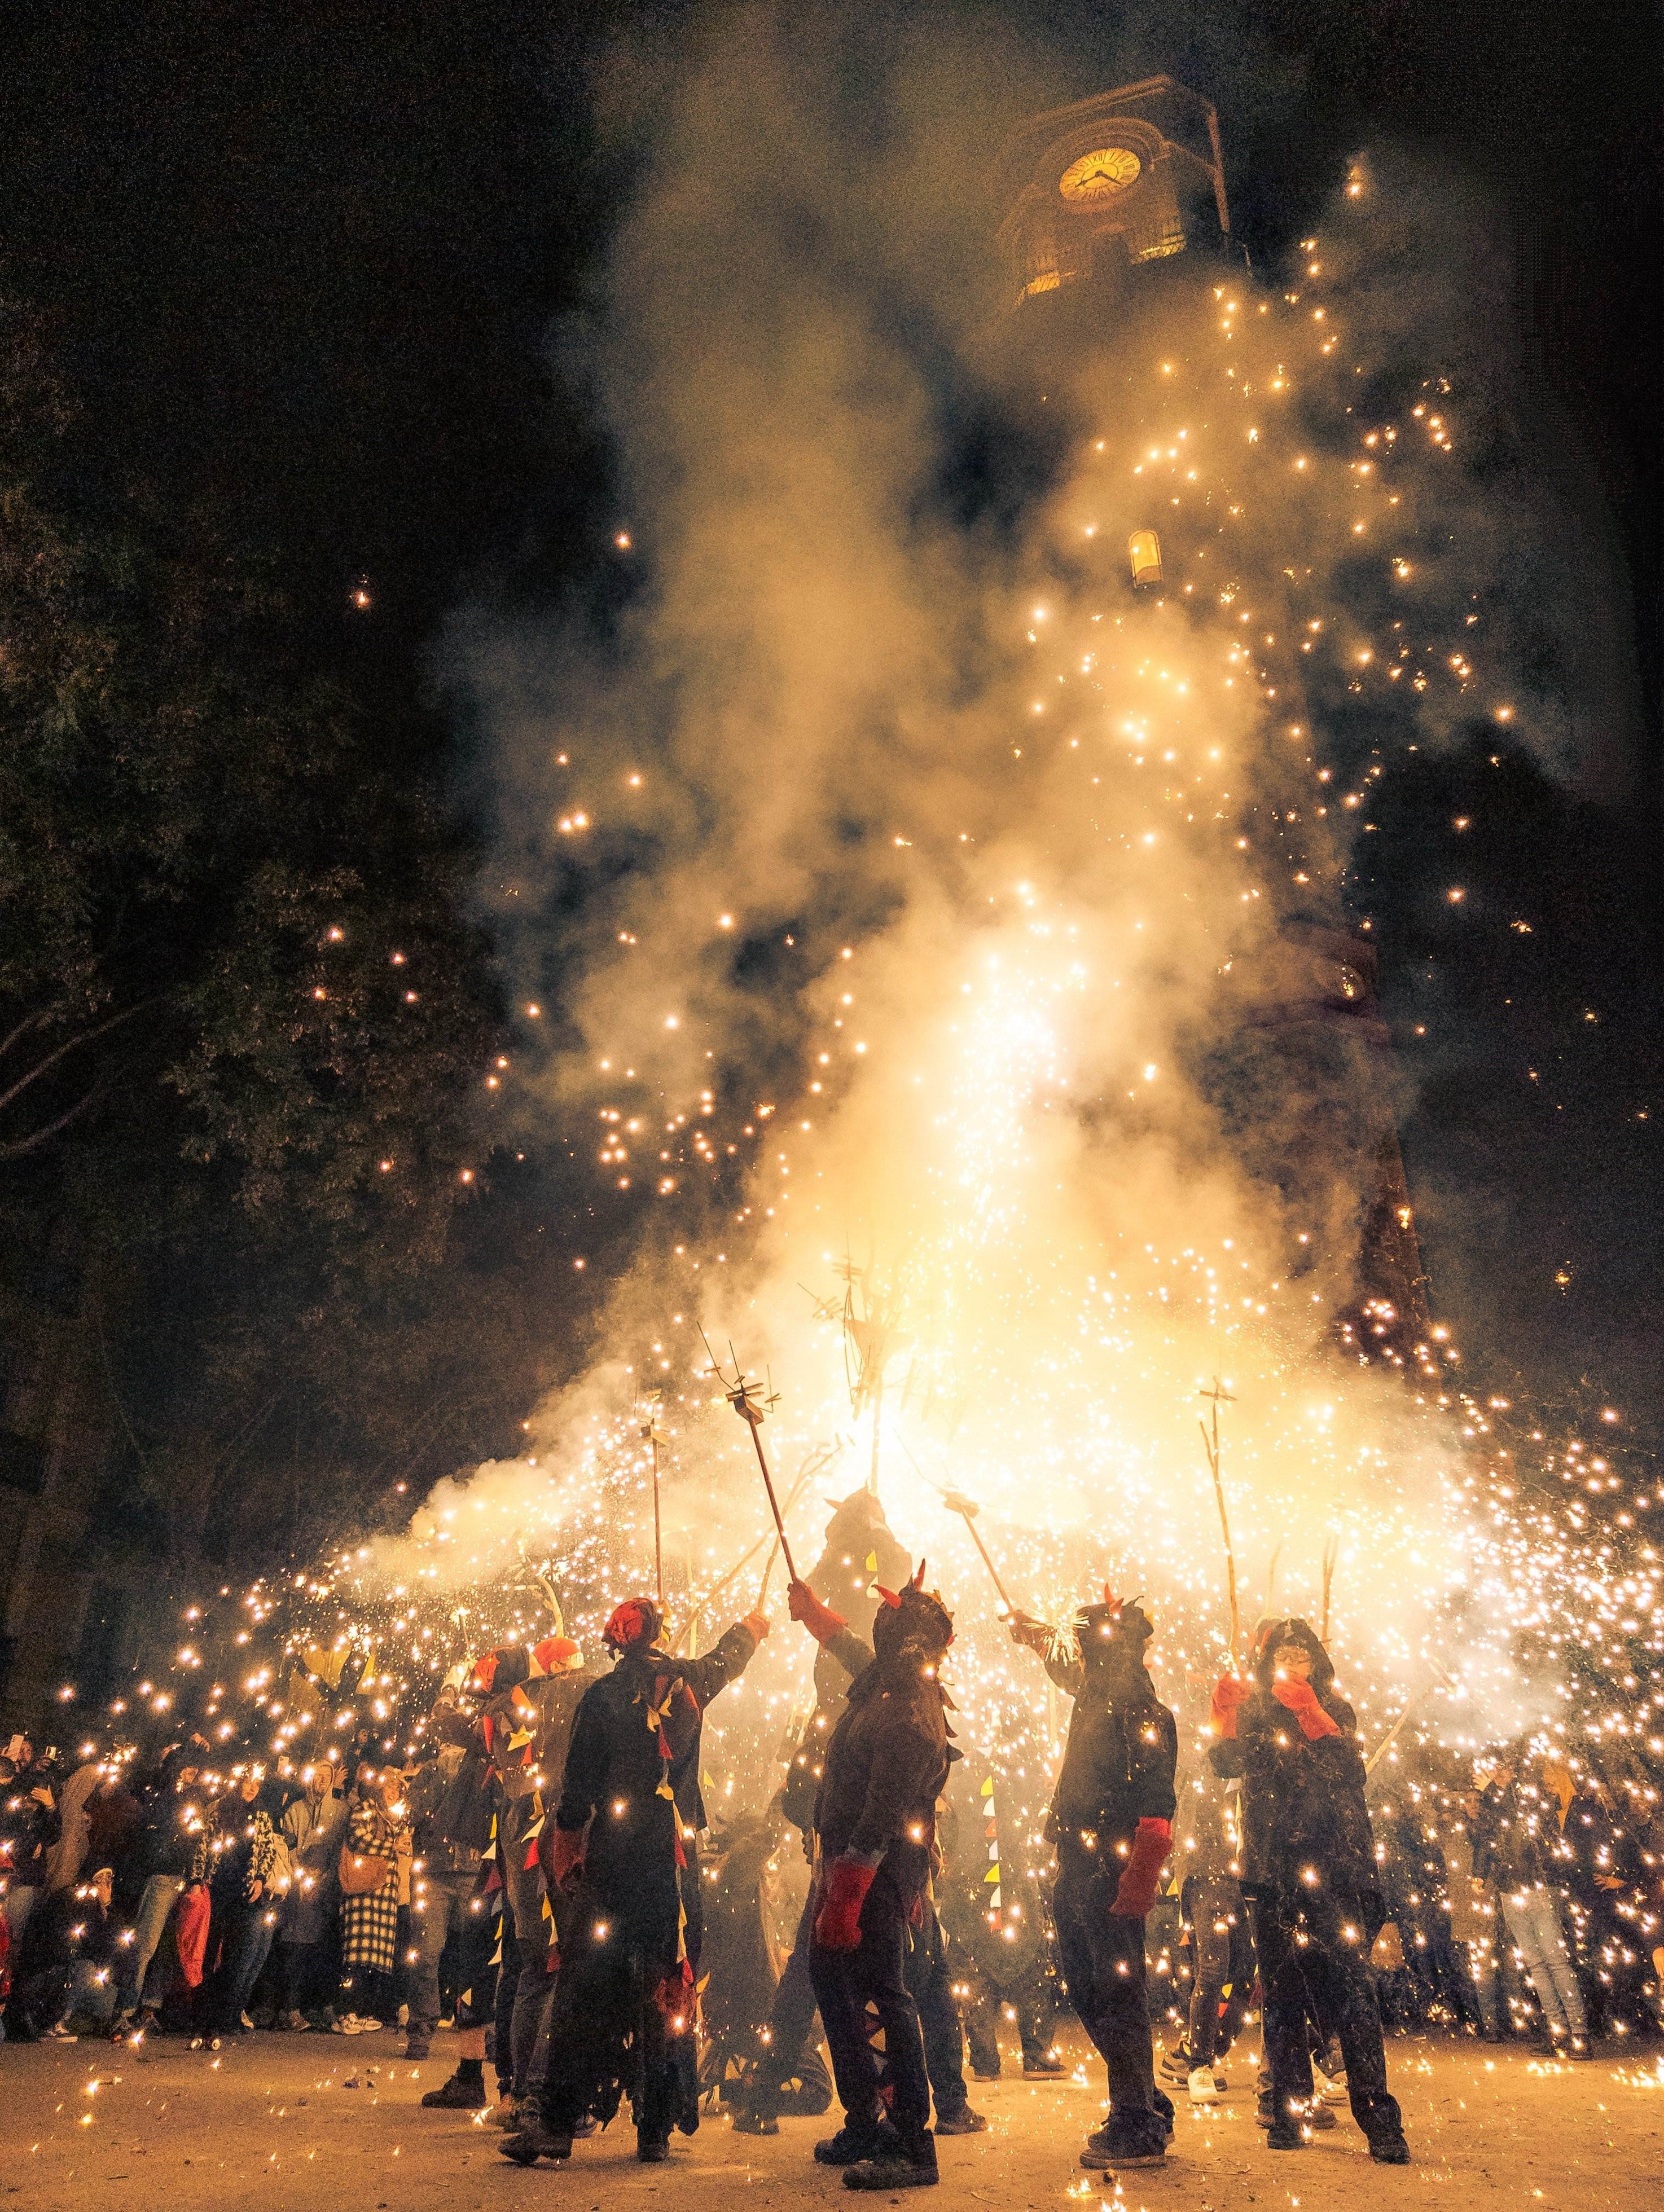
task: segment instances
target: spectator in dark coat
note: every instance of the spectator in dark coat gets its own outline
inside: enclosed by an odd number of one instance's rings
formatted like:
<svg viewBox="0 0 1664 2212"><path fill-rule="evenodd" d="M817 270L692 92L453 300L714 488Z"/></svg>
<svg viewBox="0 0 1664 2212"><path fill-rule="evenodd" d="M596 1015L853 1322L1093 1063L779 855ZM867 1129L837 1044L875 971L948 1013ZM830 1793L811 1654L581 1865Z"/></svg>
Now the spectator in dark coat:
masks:
<svg viewBox="0 0 1664 2212"><path fill-rule="evenodd" d="M1314 2094L1307 2021L1313 2013L1338 2034L1345 2060L1350 2108L1380 2163L1408 2162L1399 2108L1387 2088L1380 2012L1366 1960L1382 1920L1374 1842L1365 1799L1366 1778L1352 1707L1335 1691L1332 1663L1314 1631L1301 1619L1269 1622L1258 1635L1253 1685L1228 1675L1215 1691L1213 1765L1219 1776L1242 1778L1242 1887L1253 1922L1265 1999L1265 2033L1276 2107L1267 2139L1273 2148L1297 2148L1310 2138L1303 2118Z"/></svg>
<svg viewBox="0 0 1664 2212"><path fill-rule="evenodd" d="M1637 1838L1614 1813L1606 1792L1589 1774L1576 1774L1564 1759L1548 1754L1540 1763L1541 1784L1560 1830L1554 1869L1570 1902L1576 1961L1590 2033L1600 2033L1619 2020L1630 2030L1655 2024L1648 1998L1649 1947L1643 1926L1646 1871Z"/></svg>
<svg viewBox="0 0 1664 2212"><path fill-rule="evenodd" d="M1551 2044L1582 2058L1589 2052L1584 2002L1562 1923L1560 1894L1554 1882L1561 1842L1557 1815L1545 1790L1521 1788L1515 1758L1504 1750L1488 1757L1472 1829L1476 1875L1496 1886L1508 1935L1541 2008L1545 2033Z"/></svg>
<svg viewBox="0 0 1664 2212"><path fill-rule="evenodd" d="M47 1862L61 1834L61 1820L50 1775L36 1765L28 1740L20 1736L12 1738L8 1754L12 1772L0 1800L0 1883L4 1887L4 1910L10 1939L14 1978L27 1920L47 1887Z"/></svg>
<svg viewBox="0 0 1664 2212"><path fill-rule="evenodd" d="M131 1854L138 1886L133 1909L131 1938L120 1954L114 2029L119 2034L143 2006L141 2030L152 2025L162 1990L150 2002L146 1990L147 1976L158 1951L170 1917L184 1889L204 1815L198 1790L199 1752L190 1744L171 1746L140 1797L140 1823Z"/></svg>

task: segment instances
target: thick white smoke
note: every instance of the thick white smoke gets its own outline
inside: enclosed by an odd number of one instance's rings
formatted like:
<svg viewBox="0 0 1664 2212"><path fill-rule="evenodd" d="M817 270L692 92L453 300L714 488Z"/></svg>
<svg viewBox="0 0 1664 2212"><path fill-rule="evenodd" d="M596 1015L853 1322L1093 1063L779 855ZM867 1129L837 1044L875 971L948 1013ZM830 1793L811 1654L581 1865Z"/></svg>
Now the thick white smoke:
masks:
<svg viewBox="0 0 1664 2212"><path fill-rule="evenodd" d="M797 1549L814 1556L820 1498L865 1476L875 1415L850 1403L841 1268L861 1272L850 1312L886 1327L880 1483L897 1531L936 1561L995 1682L992 1589L941 1489L966 1492L1017 1601L1058 1613L1105 1577L1174 1609L1177 1648L1204 1673L1224 1643L1224 1553L1197 1425L1218 1377L1245 1613L1272 1601L1319 1612L1325 1545L1336 1539L1335 1632L1365 1670L1412 1680L1426 1626L1472 1571L1460 1439L1425 1389L1336 1359L1332 1317L1355 1291L1358 1146L1255 1042L1254 1011L1301 988L1278 924L1292 912L1338 912L1337 870L1367 819L1383 755L1329 747L1307 693L1367 689L1395 744L1435 743L1465 716L1521 712L1464 589L1455 408L1434 366L1400 407L1354 416L1353 403L1407 343L1371 284L1366 173L1301 271L1274 284L1194 256L1147 310L1082 352L1047 404L1067 427L1050 488L1018 503L964 500L966 417L1003 404L990 337L1003 312L979 181L997 118L975 112L978 55L941 47L877 85L856 86L770 12L722 18L619 119L639 170L584 360L618 449L623 534L649 579L612 638L476 610L457 628L457 657L492 744L501 839L490 889L528 1024L521 1091L530 1127L592 1144L598 1199L640 1217L637 1266L600 1296L600 1366L533 1415L527 1459L443 1486L388 1567L454 1583L497 1571L521 1541L576 1559L595 1601L643 1577L651 1523L636 1392L661 1388L673 1581L704 1588L766 1525L750 1443L708 1375L699 1327L782 1394L765 1432L784 1480L817 1443L845 1444L794 1523ZM1130 527L1161 532L1166 586L1134 594L1125 551Z"/></svg>

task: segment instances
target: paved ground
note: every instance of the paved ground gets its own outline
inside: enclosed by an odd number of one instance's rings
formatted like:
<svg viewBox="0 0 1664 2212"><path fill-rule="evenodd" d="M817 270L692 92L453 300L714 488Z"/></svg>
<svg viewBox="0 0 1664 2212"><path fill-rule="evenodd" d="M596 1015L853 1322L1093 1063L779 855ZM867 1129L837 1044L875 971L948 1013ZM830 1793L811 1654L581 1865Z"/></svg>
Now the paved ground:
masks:
<svg viewBox="0 0 1664 2212"><path fill-rule="evenodd" d="M834 2174L812 2166L808 2148L825 2123L786 2120L777 2140L745 2138L710 2118L690 2142L677 2137L670 2167L639 2167L626 2127L579 2146L570 2167L521 2172L498 2157L497 2130L418 2108L419 2095L449 2070L448 2037L436 2039L435 2062L413 2069L397 2057L403 2039L385 2033L357 2039L256 2035L210 2057L163 2040L140 2057L103 2044L0 2048L0 2204L50 2212L450 2212L555 2206L575 2212L654 2212L654 2200L679 2212L734 2212L737 2191L751 2212L850 2203ZM1078 2169L1078 2140L1101 2109L1085 2076L1034 2085L1013 2077L974 2089L991 2123L986 2136L944 2142L936 2212L993 2204L1016 2212L1068 2212L1111 2198L1113 2210L1330 2212L1332 2208L1510 2206L1516 2212L1642 2212L1664 2197L1664 2067L1655 2053L1615 2053L1594 2063L1556 2069L1520 2051L1395 2041L1390 2057L1417 2163L1407 2171L1373 2167L1349 2118L1302 2154L1270 2154L1254 2122L1249 2069L1236 2068L1230 2094L1210 2117L1193 2117L1182 2103L1173 2151L1164 2171L1126 2174L1120 2192Z"/></svg>

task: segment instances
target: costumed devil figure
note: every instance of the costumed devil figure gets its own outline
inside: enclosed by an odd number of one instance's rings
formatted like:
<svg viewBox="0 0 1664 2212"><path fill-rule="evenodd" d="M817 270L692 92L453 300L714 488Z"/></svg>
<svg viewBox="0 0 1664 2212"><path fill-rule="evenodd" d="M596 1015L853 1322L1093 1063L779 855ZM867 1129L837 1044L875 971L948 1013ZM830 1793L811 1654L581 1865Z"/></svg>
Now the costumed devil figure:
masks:
<svg viewBox="0 0 1664 2212"><path fill-rule="evenodd" d="M814 1665L815 1709L790 1758L780 1796L784 1819L803 1832L806 1856L811 1852L814 1808L832 1733L844 1709L849 1686L870 1662L869 1635L883 1586L900 1584L909 1574L910 1559L890 1528L879 1498L863 1487L832 1504L821 1555L795 1587L808 1599L808 1611L794 1602L793 1616L810 1629L819 1645ZM788 2085L802 2077L816 2007L808 1963L814 1899L813 1889L777 1986L761 2053L734 2120L743 2132L777 2134L778 2115L788 2107ZM825 2110L819 2101L793 2109Z"/></svg>
<svg viewBox="0 0 1664 2212"><path fill-rule="evenodd" d="M576 1643L559 1632L524 1651L506 1652L491 1676L483 1721L499 1797L499 1850L504 1902L496 2024L499 2068L505 2052L511 2117L530 2110L534 2082L540 2080L559 1936L570 1900L564 1890L549 1896L538 1856L539 1841L563 1788L565 1761L578 1704L595 1678Z"/></svg>
<svg viewBox="0 0 1664 2212"><path fill-rule="evenodd" d="M1293 1618L1265 1623L1256 1634L1252 1684L1228 1674L1214 1691L1212 1766L1220 1777L1241 1777L1242 1887L1253 1923L1264 1996L1264 2031L1275 2106L1267 2141L1273 2148L1297 2148L1311 2138L1305 2119L1313 2095L1307 2021L1339 2036L1351 2109L1378 2162L1408 2161L1399 2106L1388 2091L1380 2014L1366 1960L1382 1922L1375 1851L1353 1708L1335 1691L1333 1663L1309 1623Z"/></svg>
<svg viewBox="0 0 1664 2212"><path fill-rule="evenodd" d="M1143 1658L1154 1626L1137 1601L1119 1601L1106 1588L1104 1602L1082 1609L1072 1644L1025 1617L1012 1623L1014 1638L1043 1653L1048 1674L1074 1701L1065 1753L1045 1832L1058 1862L1051 1905L1067 1995L1106 2067L1111 2109L1105 2124L1088 2136L1080 2159L1088 2170L1160 2164L1173 2129L1172 2101L1155 2085L1145 1973L1144 1929L1172 1840L1177 1741L1174 1715L1157 1698Z"/></svg>
<svg viewBox="0 0 1664 2212"><path fill-rule="evenodd" d="M888 2189L936 2182L936 2141L929 2128L930 2088L918 2011L905 1977L908 1926L922 1918L930 1873L936 1804L947 1779L950 1754L940 1668L954 1633L951 1617L938 1595L923 1590L923 1563L899 1593L885 1592L872 1626L873 1659L850 1686L846 1708L830 1739L814 1813L817 1862L809 1964L845 2121L838 2134L815 2148L818 2161L843 2166L847 2187ZM866 2030L869 2007L882 2029L891 2109L882 2116L880 2068Z"/></svg>
<svg viewBox="0 0 1664 2212"><path fill-rule="evenodd" d="M570 1890L571 1908L557 1907L562 1951L539 2118L528 2115L501 2148L516 2163L570 2157L573 2135L588 2115L610 2119L627 2085L634 2105L638 2156L651 2163L666 2159L673 2125L691 2135L698 2127L697 1992L701 1913L696 1844L706 1818L698 1781L704 1709L746 1669L769 1625L757 1614L733 1625L704 1657L681 1660L662 1649L658 1607L644 1596L619 1605L603 1632L617 1663L582 1695L573 1724L559 1803L539 1838L540 1857L552 1894Z"/></svg>

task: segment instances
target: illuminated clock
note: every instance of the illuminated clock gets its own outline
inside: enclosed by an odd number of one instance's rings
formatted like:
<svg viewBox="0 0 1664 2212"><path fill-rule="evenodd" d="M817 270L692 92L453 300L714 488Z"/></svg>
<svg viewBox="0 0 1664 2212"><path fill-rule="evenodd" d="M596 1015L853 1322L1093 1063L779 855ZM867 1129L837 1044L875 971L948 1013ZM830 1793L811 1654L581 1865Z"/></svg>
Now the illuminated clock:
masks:
<svg viewBox="0 0 1664 2212"><path fill-rule="evenodd" d="M1113 197L1131 186L1141 173L1142 164L1139 156L1129 148L1111 146L1089 152L1071 163L1058 182L1060 196L1071 205L1088 205Z"/></svg>

